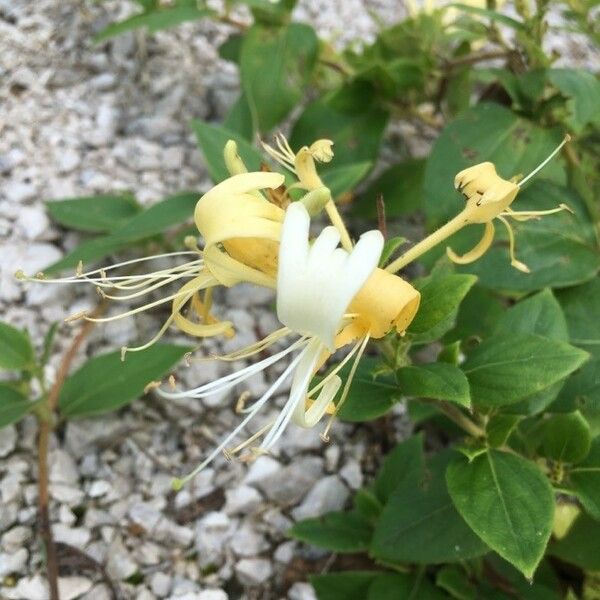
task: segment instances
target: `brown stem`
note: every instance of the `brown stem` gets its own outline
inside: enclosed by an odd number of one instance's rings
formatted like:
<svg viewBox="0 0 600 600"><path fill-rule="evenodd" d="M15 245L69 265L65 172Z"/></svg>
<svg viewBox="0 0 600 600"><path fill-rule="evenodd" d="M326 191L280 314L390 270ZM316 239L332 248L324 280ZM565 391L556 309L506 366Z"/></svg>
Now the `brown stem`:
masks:
<svg viewBox="0 0 600 600"><path fill-rule="evenodd" d="M49 583L50 595L50 600L59 600L58 579L58 561L51 529L49 514L48 463L48 443L51 426L50 420L39 421L38 450L38 488L39 532L44 544L46 555L47 574Z"/></svg>
<svg viewBox="0 0 600 600"><path fill-rule="evenodd" d="M445 65L449 68L455 68L457 67L475 64L479 62L500 58L508 58L511 53L504 50L492 51L466 55L461 57L446 61Z"/></svg>
<svg viewBox="0 0 600 600"><path fill-rule="evenodd" d="M50 600L60 600L58 585L59 567L55 544L53 539L49 513L49 483L48 450L50 433L55 425L55 416L60 390L69 372L71 364L83 342L93 327L94 322L86 321L64 355L58 370L55 382L46 398L46 412L38 414L39 431L38 436L38 489L39 531L45 547L46 555L47 574L49 583ZM99 315L104 309L104 302L93 312L94 316Z"/></svg>

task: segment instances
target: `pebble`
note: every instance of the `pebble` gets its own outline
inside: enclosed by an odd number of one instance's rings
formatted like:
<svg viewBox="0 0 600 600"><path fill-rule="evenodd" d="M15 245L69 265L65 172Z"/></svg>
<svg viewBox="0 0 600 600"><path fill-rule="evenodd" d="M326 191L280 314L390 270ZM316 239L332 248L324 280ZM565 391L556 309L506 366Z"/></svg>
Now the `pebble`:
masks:
<svg viewBox="0 0 600 600"><path fill-rule="evenodd" d="M262 558L246 558L241 560L236 564L235 569L236 576L243 585L253 586L262 584L270 578L272 573L272 566L269 560Z"/></svg>
<svg viewBox="0 0 600 600"><path fill-rule="evenodd" d="M310 491L299 506L295 508L291 511L292 516L297 520L320 516L328 512L339 510L343 508L350 494L348 489L337 476L332 475L319 480Z"/></svg>
<svg viewBox="0 0 600 600"><path fill-rule="evenodd" d="M257 484L268 500L275 502L283 506L292 505L301 500L304 496L317 482L322 473L323 460L317 457L307 456L298 458L285 467L268 476L261 479Z"/></svg>
<svg viewBox="0 0 600 600"><path fill-rule="evenodd" d="M4 553L0 553L0 580L6 576L13 573L20 573L26 566L29 555L28 551L24 548L21 548L15 551Z"/></svg>
<svg viewBox="0 0 600 600"><path fill-rule="evenodd" d="M85 528L77 527L72 528L60 523L54 524L53 531L55 540L83 550L91 538L91 532Z"/></svg>
<svg viewBox="0 0 600 600"><path fill-rule="evenodd" d="M55 483L71 485L76 485L79 480L79 475L76 463L72 456L64 450L57 449L50 452L48 460L50 467L49 478L51 483Z"/></svg>
<svg viewBox="0 0 600 600"><path fill-rule="evenodd" d="M339 472L341 477L352 490L358 490L363 484L363 475L359 462L350 458Z"/></svg>
<svg viewBox="0 0 600 600"><path fill-rule="evenodd" d="M231 537L235 530L235 522L230 519L227 515L221 512L213 512L200 519L197 525L195 540L195 547L198 553L198 563L203 567L213 564L217 565L221 564L226 544Z"/></svg>
<svg viewBox="0 0 600 600"><path fill-rule="evenodd" d="M310 584L302 582L296 582L289 588L287 596L288 600L317 600L317 597L313 588Z"/></svg>
<svg viewBox="0 0 600 600"><path fill-rule="evenodd" d="M231 537L230 546L237 556L246 557L255 556L267 550L269 545L265 537L254 530L250 525L246 524L235 531L235 535Z"/></svg>
<svg viewBox="0 0 600 600"><path fill-rule="evenodd" d="M210 590L204 590L198 594L198 600L229 600L229 596L222 590L212 589Z"/></svg>
<svg viewBox="0 0 600 600"><path fill-rule="evenodd" d="M17 434L16 429L13 424L0 428L0 458L3 458L9 455L16 448Z"/></svg>
<svg viewBox="0 0 600 600"><path fill-rule="evenodd" d="M31 528L22 525L14 527L3 534L0 543L2 549L8 552L15 551L23 546L32 538L33 534Z"/></svg>
<svg viewBox="0 0 600 600"><path fill-rule="evenodd" d="M115 579L119 580L123 580L132 576L138 569L137 565L124 545L120 537L115 537L108 550L108 558L106 568L108 574Z"/></svg>
<svg viewBox="0 0 600 600"><path fill-rule="evenodd" d="M226 502L224 508L224 512L229 515L246 514L252 513L260 507L263 501L261 494L255 488L245 485L242 485L225 490L225 494Z"/></svg>
<svg viewBox="0 0 600 600"><path fill-rule="evenodd" d="M17 224L20 229L23 233L25 238L32 241L40 239L49 227L50 225L50 221L47 215L47 211L41 207L30 206L32 207L25 206L20 209Z"/></svg>
<svg viewBox="0 0 600 600"><path fill-rule="evenodd" d="M172 577L168 574L160 571L153 574L150 579L150 587L154 594L160 598L166 598L170 592L172 585Z"/></svg>

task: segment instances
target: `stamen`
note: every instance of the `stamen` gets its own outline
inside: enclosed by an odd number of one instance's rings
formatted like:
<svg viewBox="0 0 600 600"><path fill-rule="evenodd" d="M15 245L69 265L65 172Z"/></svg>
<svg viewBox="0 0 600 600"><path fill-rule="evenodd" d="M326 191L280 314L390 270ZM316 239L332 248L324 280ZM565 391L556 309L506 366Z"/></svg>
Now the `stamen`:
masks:
<svg viewBox="0 0 600 600"><path fill-rule="evenodd" d="M558 213L563 211L567 211L574 215L576 213L567 205L562 203L556 208L547 210L535 211L514 211L510 208L500 216L513 218L518 221L525 221L533 219L538 219L544 216Z"/></svg>
<svg viewBox="0 0 600 600"><path fill-rule="evenodd" d="M304 350L298 354L290 364L265 393L253 406L253 410L245 417L233 431L229 433L217 447L210 453L208 457L187 475L182 478L173 479L172 485L173 489L178 490L215 459L222 451L244 428L247 424L258 412L271 397L295 368L298 363L304 355Z"/></svg>
<svg viewBox="0 0 600 600"><path fill-rule="evenodd" d="M515 268L519 270L524 273L530 273L530 270L528 266L522 262L516 259L515 252L515 240L514 233L510 224L505 217L499 215L498 219L503 223L507 230L509 239L509 252L511 260L511 265Z"/></svg>
<svg viewBox="0 0 600 600"><path fill-rule="evenodd" d="M551 161L555 157L565 144L571 140L571 136L568 134L566 134L563 140L554 150L550 155L522 180L517 184L520 188L528 181L533 177Z"/></svg>
<svg viewBox="0 0 600 600"><path fill-rule="evenodd" d="M355 359L348 377L345 384L341 397L336 406L335 412L331 414L324 430L320 437L323 441L328 442L329 440L329 432L333 424L333 422L347 398L353 379L354 378L360 361L363 355L370 338L370 333L367 333L361 343L360 348Z"/></svg>

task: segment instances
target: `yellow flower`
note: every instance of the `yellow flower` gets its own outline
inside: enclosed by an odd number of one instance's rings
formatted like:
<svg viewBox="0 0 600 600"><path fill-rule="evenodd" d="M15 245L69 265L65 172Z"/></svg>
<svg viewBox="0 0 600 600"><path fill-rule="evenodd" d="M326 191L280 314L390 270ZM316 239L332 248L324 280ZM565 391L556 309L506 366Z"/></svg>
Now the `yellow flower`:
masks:
<svg viewBox="0 0 600 600"><path fill-rule="evenodd" d="M520 182L507 181L497 174L495 167L491 162L484 162L465 169L455 176L455 187L465 196L466 202L465 208L459 214L386 267L388 272L396 272L465 226L472 224L484 224L485 228L481 239L470 251L459 257L450 247L446 249L448 257L454 262L460 264L467 264L479 259L490 247L495 235L494 219L498 219L506 228L509 239L509 253L512 266L528 274L529 268L515 257L515 236L508 218L520 221L536 219L565 210L572 211L566 204L560 204L558 208L541 211L513 211L511 206L522 186L539 172L560 150L571 139L567 135L559 146L532 172Z"/></svg>
<svg viewBox="0 0 600 600"><path fill-rule="evenodd" d="M253 454L268 452L277 441L290 421L301 427L314 427L326 413L332 414L322 436L326 437L333 418L347 397L354 374L370 338L383 336L393 327L403 332L416 313L420 297L417 291L398 277L376 268L384 245L381 232L373 230L364 234L350 252L338 247L341 237L338 230L331 226L324 228L314 242L309 242L309 214L302 202L294 202L287 209L282 227L278 256L277 281L277 315L283 327L257 343L221 358L225 360L239 360L263 351L282 339L297 336L288 347L238 371L196 388L179 392L157 390L160 395L168 399L187 397L201 398L222 393L288 356L293 355L292 361L262 396L251 405L242 409L246 416L191 474L175 483L178 488L212 461L220 452L225 451L227 456L233 456L264 435L262 442L253 450ZM275 394L287 378L291 380L291 389L284 407L276 418L234 449L227 447ZM332 353L350 343L352 347L344 359L317 385L309 389L311 379ZM353 359L348 378L343 386L338 372Z"/></svg>

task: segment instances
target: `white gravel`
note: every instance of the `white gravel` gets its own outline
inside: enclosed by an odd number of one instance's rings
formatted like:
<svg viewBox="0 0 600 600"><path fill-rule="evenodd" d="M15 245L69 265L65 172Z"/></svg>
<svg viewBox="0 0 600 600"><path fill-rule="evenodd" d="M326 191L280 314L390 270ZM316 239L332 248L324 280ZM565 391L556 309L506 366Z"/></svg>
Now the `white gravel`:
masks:
<svg viewBox="0 0 600 600"><path fill-rule="evenodd" d="M218 460L177 495L170 490L171 476L197 463L211 445L233 426L235 398L224 396L211 402L186 401L170 404L148 397L112 415L61 425L51 440L51 517L56 540L74 547L90 557L83 568L65 557L60 582L61 600L107 600L113 597L105 577L109 577L127 599L150 600L161 598L184 600L271 599L314 600L311 586L293 579L296 559L307 561L319 554L285 538L294 520L345 507L352 490L359 488L375 467L372 456L380 435L369 426L335 425L329 445L323 445L316 431L288 430L273 456L264 456L249 465ZM38 349L50 324L91 305L94 294L67 287L22 286L12 276L18 267L33 273L59 258L78 243L80 237L50 222L43 203L52 199L129 190L146 206L182 189L205 190L211 184L188 123L192 118L219 119L235 99L239 85L234 67L218 59L217 48L231 30L211 22L188 24L150 37L138 31L95 46L91 36L110 21L128 14L133 4L120 1L66 0L0 0L0 319L28 329ZM36 526L35 420L28 418L19 425L0 430L0 597L11 600L47 600L48 591ZM373 11L388 23L402 16L400 3L393 0L302 0L295 11L295 19L311 22L337 46L372 39L377 27L369 11ZM221 299L223 313L241 325L242 337L254 341L255 329L272 330L271 293L240 285ZM90 356L145 337L158 328L164 313L95 328L75 366ZM182 371L181 379L197 385L223 374L224 365L207 363ZM48 371L51 378L73 332L62 325ZM401 408L394 417L399 438L408 430ZM252 391L259 392L265 381L251 381ZM210 340L206 352L220 349ZM175 334L169 339L186 341Z"/></svg>

